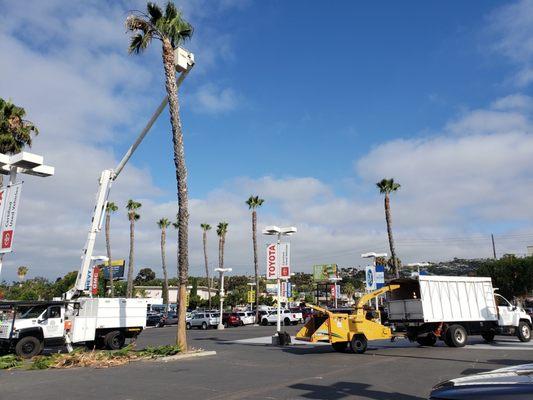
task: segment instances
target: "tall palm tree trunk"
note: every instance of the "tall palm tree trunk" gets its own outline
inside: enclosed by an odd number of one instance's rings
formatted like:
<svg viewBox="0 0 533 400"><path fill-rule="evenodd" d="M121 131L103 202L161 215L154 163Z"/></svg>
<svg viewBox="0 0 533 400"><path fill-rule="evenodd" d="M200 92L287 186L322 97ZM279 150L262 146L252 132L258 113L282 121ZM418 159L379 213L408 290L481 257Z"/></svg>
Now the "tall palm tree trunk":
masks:
<svg viewBox="0 0 533 400"><path fill-rule="evenodd" d="M133 276L134 254L134 220L130 218L130 244L129 259L127 285L127 290L126 297L131 298L133 293Z"/></svg>
<svg viewBox="0 0 533 400"><path fill-rule="evenodd" d="M106 211L106 215L105 230L106 246L108 261L109 279L110 297L114 298L114 290L113 273L111 264L112 262L111 252L110 237L110 220L111 218L110 211Z"/></svg>
<svg viewBox="0 0 533 400"><path fill-rule="evenodd" d="M399 272L398 268L396 255L395 251L393 235L392 230L392 222L390 208L390 201L388 193L385 196L384 204L385 208L385 214L386 218L387 228L389 243L390 250L393 264L396 278L399 278Z"/></svg>
<svg viewBox="0 0 533 400"><path fill-rule="evenodd" d="M162 261L163 279L162 298L168 312L169 296L168 277L166 265L166 231L165 227L162 227L161 232L161 253Z"/></svg>
<svg viewBox="0 0 533 400"><path fill-rule="evenodd" d="M188 276L188 221L189 217L188 208L187 177L187 170L185 160L183 137L179 111L178 91L176 81L176 73L174 61L174 50L171 43L167 38L163 38L163 49L162 53L165 75L165 84L168 97L170 115L171 119L172 133L177 184L178 206L178 265L179 287L178 325L177 330L177 344L181 346L185 352L187 349L186 324L186 303Z"/></svg>
<svg viewBox="0 0 533 400"><path fill-rule="evenodd" d="M203 235L203 244L204 258L206 275L208 288L208 306L210 310L212 305L211 302L211 284L209 274L208 260L207 251L207 231L204 230Z"/></svg>
<svg viewBox="0 0 533 400"><path fill-rule="evenodd" d="M255 297L256 313L255 320L257 324L259 321L259 308L258 310L259 302L259 283L258 262L257 239L257 215L255 210L252 211L252 235L253 243L254 261L255 283Z"/></svg>

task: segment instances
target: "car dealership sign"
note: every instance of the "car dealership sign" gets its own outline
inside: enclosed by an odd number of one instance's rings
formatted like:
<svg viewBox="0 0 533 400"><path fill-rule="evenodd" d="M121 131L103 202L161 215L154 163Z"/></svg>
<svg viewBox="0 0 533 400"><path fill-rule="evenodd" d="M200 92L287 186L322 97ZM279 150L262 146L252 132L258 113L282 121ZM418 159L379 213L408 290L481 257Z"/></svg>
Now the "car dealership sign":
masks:
<svg viewBox="0 0 533 400"><path fill-rule="evenodd" d="M280 244L272 243L267 245L267 249L266 253L267 257L267 279L290 279L290 243L282 243Z"/></svg>
<svg viewBox="0 0 533 400"><path fill-rule="evenodd" d="M17 183L0 189L0 213L1 217L0 226L0 253L5 253L13 251L13 242L15 230L18 208L20 201L22 187L22 183Z"/></svg>

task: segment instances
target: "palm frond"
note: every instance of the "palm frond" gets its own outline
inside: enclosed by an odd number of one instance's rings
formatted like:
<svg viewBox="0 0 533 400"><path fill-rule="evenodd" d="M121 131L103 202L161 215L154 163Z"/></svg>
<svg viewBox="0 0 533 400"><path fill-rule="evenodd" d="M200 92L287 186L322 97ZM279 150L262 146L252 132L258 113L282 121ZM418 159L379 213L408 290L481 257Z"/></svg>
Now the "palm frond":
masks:
<svg viewBox="0 0 533 400"><path fill-rule="evenodd" d="M150 2L147 3L147 8L148 14L150 17L150 22L154 25L156 25L159 20L162 16L162 10L157 4Z"/></svg>
<svg viewBox="0 0 533 400"><path fill-rule="evenodd" d="M132 36L128 50L129 54L135 53L133 54L138 54L147 48L151 41L153 37L150 31L144 34L140 33Z"/></svg>

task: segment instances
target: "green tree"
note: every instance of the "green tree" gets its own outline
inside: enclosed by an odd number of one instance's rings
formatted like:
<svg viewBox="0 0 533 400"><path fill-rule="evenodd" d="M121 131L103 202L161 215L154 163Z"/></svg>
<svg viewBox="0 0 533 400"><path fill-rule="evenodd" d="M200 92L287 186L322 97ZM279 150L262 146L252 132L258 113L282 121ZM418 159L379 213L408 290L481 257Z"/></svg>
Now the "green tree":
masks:
<svg viewBox="0 0 533 400"><path fill-rule="evenodd" d="M181 121L180 117L174 51L181 44L192 37L193 28L183 17L181 13L171 1L168 1L164 14L160 7L153 3L147 3L147 13L137 12L129 16L126 21L126 28L135 33L131 40L129 48L129 53L139 53L147 48L153 39L160 40L162 45L162 57L165 76L165 83L169 106L172 134L175 166L177 182L178 204L178 274L180 278L177 336L177 342L185 351L187 347L186 326L186 303L188 276L188 223L189 217L187 187L187 173Z"/></svg>
<svg viewBox="0 0 533 400"><path fill-rule="evenodd" d="M32 143L32 134L37 135L39 132L35 125L31 122L25 119L26 113L25 109L15 105L11 102L0 98L0 153L7 154L16 154L23 150L26 146L31 147Z"/></svg>
<svg viewBox="0 0 533 400"><path fill-rule="evenodd" d="M260 321L259 320L259 289L258 291L259 280L257 240L257 210L265 201L257 196L253 196L252 194L246 202L249 208L252 212L251 216L252 218L252 239L254 258L254 263L255 285L256 290L255 292L256 314L256 322Z"/></svg>
<svg viewBox="0 0 533 400"><path fill-rule="evenodd" d="M166 218L162 218L156 223L161 230L161 250L162 266L163 276L162 295L164 304L168 306L169 302L169 296L168 277L166 265L166 230L170 225L170 221Z"/></svg>
<svg viewBox="0 0 533 400"><path fill-rule="evenodd" d="M106 206L105 236L106 242L106 246L108 261L109 276L109 280L110 296L114 298L114 288L113 273L113 269L111 265L112 261L111 249L110 238L110 228L111 214L118 210L118 206L113 202L108 202Z"/></svg>
<svg viewBox="0 0 533 400"><path fill-rule="evenodd" d="M138 273L134 281L136 285L144 285L148 282L153 280L156 276L155 272L150 268L146 267L147 268L142 268Z"/></svg>
<svg viewBox="0 0 533 400"><path fill-rule="evenodd" d="M17 270L17 274L20 282L22 283L24 280L28 272L28 267L24 266L19 266Z"/></svg>
<svg viewBox="0 0 533 400"><path fill-rule="evenodd" d="M384 204L389 244L391 254L391 258L393 261L394 269L396 278L400 277L399 276L399 266L397 260L394 244L392 229L392 222L390 206L390 193L395 192L402 186L399 183L395 182L393 178L389 179L383 179L375 185L379 188L380 193L385 195Z"/></svg>
<svg viewBox="0 0 533 400"><path fill-rule="evenodd" d="M207 254L207 233L211 228L210 224L204 223L203 223L199 226L201 226L203 233L202 237L203 239L203 246L204 260L206 276L207 280L208 294L208 306L210 310L212 306L211 299L211 283L209 277L208 255Z"/></svg>
<svg viewBox="0 0 533 400"><path fill-rule="evenodd" d="M126 296L129 298L133 296L133 285L134 263L134 235L135 221L138 221L140 219L140 215L136 212L142 205L142 204L131 199L127 203L126 207L128 211L128 219L130 222L130 240L129 259L127 279L127 285Z"/></svg>

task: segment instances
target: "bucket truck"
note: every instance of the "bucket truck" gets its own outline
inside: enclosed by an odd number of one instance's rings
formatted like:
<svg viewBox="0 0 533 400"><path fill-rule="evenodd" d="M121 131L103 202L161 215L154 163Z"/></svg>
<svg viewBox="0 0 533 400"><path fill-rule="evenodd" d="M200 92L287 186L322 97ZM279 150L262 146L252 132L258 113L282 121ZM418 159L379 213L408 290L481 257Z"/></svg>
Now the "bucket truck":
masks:
<svg viewBox="0 0 533 400"><path fill-rule="evenodd" d="M134 338L144 329L146 322L147 303L145 299L129 298L102 298L92 297L90 289L89 277L93 262L102 258L92 257L97 235L101 230L111 186L168 103L167 95L160 104L144 128L115 169L106 169L101 173L90 227L82 256L81 264L74 286L63 297L62 301L8 301L0 302L0 349L10 352L14 352L21 357L30 358L41 353L45 346L64 345L71 351L73 345L86 345L92 348L118 349L123 347L127 338ZM177 84L178 88L194 65L194 55L182 48L176 48L175 59L176 70L179 74Z"/></svg>

